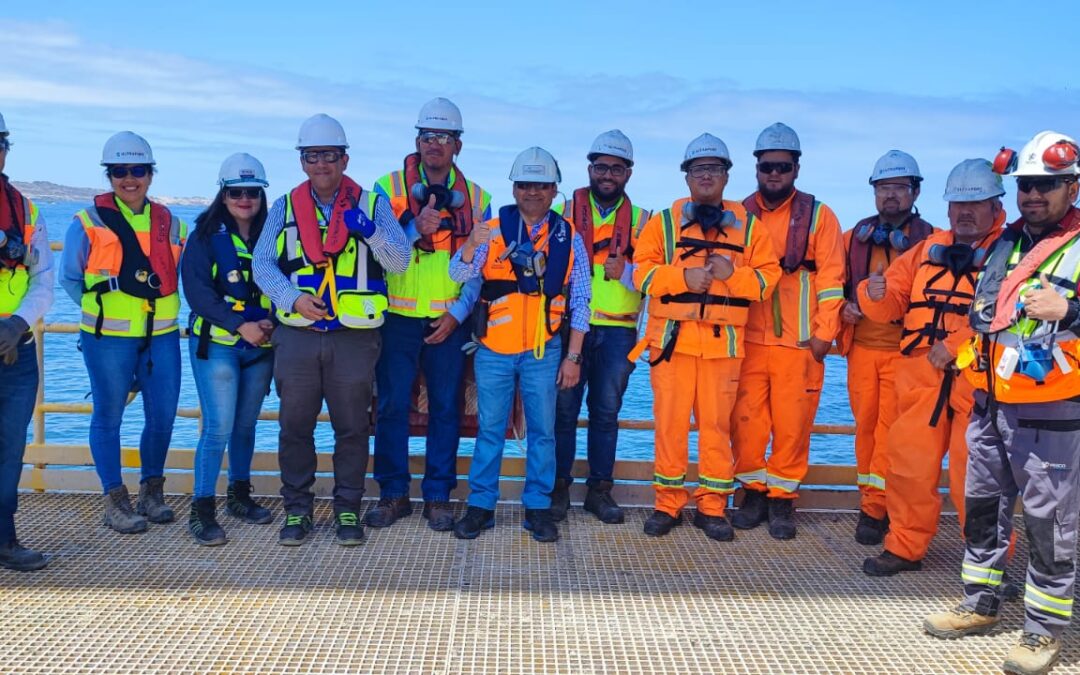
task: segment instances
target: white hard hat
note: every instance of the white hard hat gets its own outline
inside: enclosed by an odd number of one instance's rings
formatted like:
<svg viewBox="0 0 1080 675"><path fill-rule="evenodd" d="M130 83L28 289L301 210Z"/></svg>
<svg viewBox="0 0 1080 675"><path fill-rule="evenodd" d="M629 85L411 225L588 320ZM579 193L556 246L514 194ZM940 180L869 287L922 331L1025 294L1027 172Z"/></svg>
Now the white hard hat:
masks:
<svg viewBox="0 0 1080 675"><path fill-rule="evenodd" d="M1042 131L1034 136L1023 148L1018 155L1016 168L1007 175L1016 177L1033 176L1080 175L1080 164L1075 159L1080 152L1075 139L1055 131ZM1052 163L1060 160L1062 168L1053 168ZM1050 157L1046 157L1049 151Z"/></svg>
<svg viewBox="0 0 1080 675"><path fill-rule="evenodd" d="M415 128L448 131L460 133L464 131L460 109L452 102L446 98L438 97L424 104L420 110Z"/></svg>
<svg viewBox="0 0 1080 675"><path fill-rule="evenodd" d="M266 179L265 169L260 161L248 153L235 153L224 160L219 171L219 186L223 188L228 187L266 187L270 184Z"/></svg>
<svg viewBox="0 0 1080 675"><path fill-rule="evenodd" d="M905 177L912 178L916 183L923 180L916 160L909 154L894 148L877 160L869 181L871 185L876 182L884 179Z"/></svg>
<svg viewBox="0 0 1080 675"><path fill-rule="evenodd" d="M702 157L723 159L729 168L732 166L729 150L722 140L708 133L704 133L690 142L686 149L683 161L680 166L681 171L686 171L688 166L694 160Z"/></svg>
<svg viewBox="0 0 1080 675"><path fill-rule="evenodd" d="M534 146L522 151L515 160L508 178L512 181L547 183L556 183L561 182L561 173L554 157L547 151L542 148Z"/></svg>
<svg viewBox="0 0 1080 675"><path fill-rule="evenodd" d="M300 128L296 150L312 147L338 147L345 148L349 147L343 127L337 120L325 114L320 113L309 118L303 122Z"/></svg>
<svg viewBox="0 0 1080 675"><path fill-rule="evenodd" d="M5 121L2 114L0 114L0 135L7 135L9 132L6 126Z"/></svg>
<svg viewBox="0 0 1080 675"><path fill-rule="evenodd" d="M779 150L790 151L797 159L801 154L800 141L795 131L783 123L777 122L763 130L758 136L753 155L757 157L764 152L772 150Z"/></svg>
<svg viewBox="0 0 1080 675"><path fill-rule="evenodd" d="M991 163L985 159L978 158L964 160L952 169L947 179L945 192L943 197L946 202L974 202L1001 196L1005 194L1002 177L993 171Z"/></svg>
<svg viewBox="0 0 1080 675"><path fill-rule="evenodd" d="M131 131L122 131L109 138L104 145L101 164L105 166L113 164L136 164L155 165L151 147L145 139Z"/></svg>
<svg viewBox="0 0 1080 675"><path fill-rule="evenodd" d="M629 166L633 166L633 147L629 138L618 129L614 129L600 134L594 141L587 156L588 161L593 161L598 155L607 155L617 157L626 161Z"/></svg>

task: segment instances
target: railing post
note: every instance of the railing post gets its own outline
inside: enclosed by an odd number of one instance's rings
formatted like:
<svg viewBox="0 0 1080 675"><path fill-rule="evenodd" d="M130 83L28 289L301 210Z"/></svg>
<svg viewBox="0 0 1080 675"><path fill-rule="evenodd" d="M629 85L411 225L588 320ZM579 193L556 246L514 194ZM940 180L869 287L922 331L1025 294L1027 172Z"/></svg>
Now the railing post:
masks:
<svg viewBox="0 0 1080 675"><path fill-rule="evenodd" d="M44 395L45 379L44 354L44 339L45 334L43 320L38 320L33 329L38 369L38 385L33 419L34 423L33 439L35 444L40 445L45 444L45 414L41 407L45 399Z"/></svg>

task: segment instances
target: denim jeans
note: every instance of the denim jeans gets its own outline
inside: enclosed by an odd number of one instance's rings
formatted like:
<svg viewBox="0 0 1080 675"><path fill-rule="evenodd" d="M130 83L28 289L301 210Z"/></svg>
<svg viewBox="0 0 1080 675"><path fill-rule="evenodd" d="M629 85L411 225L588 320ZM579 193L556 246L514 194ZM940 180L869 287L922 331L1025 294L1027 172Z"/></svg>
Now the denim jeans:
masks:
<svg viewBox="0 0 1080 675"><path fill-rule="evenodd" d="M16 539L14 516L17 509L17 491L22 469L28 426L31 420L36 397L39 374L34 343L18 346L18 357L16 363L9 366L0 361L0 546Z"/></svg>
<svg viewBox="0 0 1080 675"><path fill-rule="evenodd" d="M428 417L424 476L422 490L424 501L448 501L450 493L456 486L456 460L460 434L460 410L463 393L463 370L465 357L461 350L469 335L468 324L463 324L441 343L429 346L423 342L430 319L410 317L387 313L381 330L383 347L376 369L378 412L375 432L374 476L380 486L381 498L395 498L408 495L411 476L408 463L409 439L409 415L411 408L413 386L418 370L422 370L427 385Z"/></svg>
<svg viewBox="0 0 1080 675"><path fill-rule="evenodd" d="M589 468L588 486L612 480L618 436L618 417L630 376L636 365L626 358L638 339L633 328L613 326L592 326L583 343L581 379L574 388L559 390L556 419L556 478L572 480L571 471L576 453L577 423L586 386L588 391L586 399L588 410L587 448Z"/></svg>
<svg viewBox="0 0 1080 675"><path fill-rule="evenodd" d="M147 349L143 338L108 336L97 337L84 331L80 336L80 344L90 381L93 405L90 428L89 442L96 469L105 492L122 485L120 430L127 397L134 383L139 385L145 420L140 442L141 480L162 476L176 416L180 386L179 331L153 336ZM152 369L148 367L152 359Z"/></svg>
<svg viewBox="0 0 1080 675"><path fill-rule="evenodd" d="M469 476L470 493L468 505L494 510L499 497L499 479L507 425L517 385L521 393L526 420L526 472L522 503L526 509L546 509L550 507L550 493L554 487L555 469L555 447L554 432L556 397L556 379L562 358L561 339L556 335L547 342L544 358L537 360L531 351L511 355L499 354L481 345L475 356L475 370L477 379L479 428Z"/></svg>
<svg viewBox="0 0 1080 675"><path fill-rule="evenodd" d="M270 349L229 346L210 342L206 360L197 358L198 340L189 341L190 360L201 408L202 426L194 462L194 498L213 497L216 493L216 482L220 473L223 454L227 444L229 456L228 481L249 481L251 463L254 451L256 422L264 400L269 391L273 370L273 353Z"/></svg>

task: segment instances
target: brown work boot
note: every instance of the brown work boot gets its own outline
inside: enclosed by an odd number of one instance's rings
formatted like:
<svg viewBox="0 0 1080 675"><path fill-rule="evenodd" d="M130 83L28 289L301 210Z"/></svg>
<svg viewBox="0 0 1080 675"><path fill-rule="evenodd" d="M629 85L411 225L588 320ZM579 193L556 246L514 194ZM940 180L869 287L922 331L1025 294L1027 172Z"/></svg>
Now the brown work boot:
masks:
<svg viewBox="0 0 1080 675"><path fill-rule="evenodd" d="M1003 665L1003 670L1007 673L1018 675L1042 675L1048 672L1057 660L1061 650L1061 640L1025 631L1022 635L1018 644L1011 649Z"/></svg>
<svg viewBox="0 0 1080 675"><path fill-rule="evenodd" d="M453 529L454 525L454 516L451 504L445 501L433 502L435 501L425 501L422 513L423 518L427 520L429 528L435 531L449 531Z"/></svg>
<svg viewBox="0 0 1080 675"><path fill-rule="evenodd" d="M128 534L145 532L148 526L147 520L133 511L127 487L122 485L109 491L103 498L105 508L103 522L107 526L119 533Z"/></svg>
<svg viewBox="0 0 1080 675"><path fill-rule="evenodd" d="M397 520L412 514L411 503L407 494L399 497L384 497L379 499L376 506L368 510L364 518L364 524L376 528L390 527Z"/></svg>
<svg viewBox="0 0 1080 675"><path fill-rule="evenodd" d="M923 623L924 630L932 636L942 639L954 639L972 635L982 635L990 632L1000 623L1000 617L996 615L992 616L977 613L961 606L957 606L947 611L933 614L926 617Z"/></svg>
<svg viewBox="0 0 1080 675"><path fill-rule="evenodd" d="M150 522L158 524L172 522L175 517L174 512L164 501L163 487L165 480L164 476L148 477L141 483L136 508L137 513L146 517Z"/></svg>

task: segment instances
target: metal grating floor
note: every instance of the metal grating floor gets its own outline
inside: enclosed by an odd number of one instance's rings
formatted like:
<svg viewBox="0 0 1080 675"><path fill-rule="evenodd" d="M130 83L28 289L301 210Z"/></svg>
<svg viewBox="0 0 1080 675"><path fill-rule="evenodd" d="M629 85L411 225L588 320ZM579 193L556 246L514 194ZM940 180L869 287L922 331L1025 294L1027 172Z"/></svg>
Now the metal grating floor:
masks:
<svg viewBox="0 0 1080 675"><path fill-rule="evenodd" d="M277 525L246 525L222 516L231 543L214 549L195 546L186 533L187 498L169 497L181 520L132 537L115 534L100 525L99 497L84 495L22 495L18 528L25 543L52 555L50 567L39 573L0 572L0 672L43 673L249 672L254 673L548 673L994 673L1018 635L1023 605L1010 602L1001 635L944 642L924 635L919 627L924 614L951 606L958 599L959 535L955 518L947 515L923 572L873 580L858 571L863 557L874 550L853 543L853 514L801 513L799 537L793 542L774 542L763 528L738 534L734 544L712 543L689 524L656 541L640 533L647 510L631 509L626 525L606 527L574 506L557 545L536 544L520 526L521 506L499 505L497 527L469 543L427 529L418 512L387 530L369 530L366 545L347 549L334 545L328 502L319 502L314 540L294 550L276 545ZM1080 631L1070 629L1058 673L1080 672ZM1020 549L1010 574L1021 579L1026 550Z"/></svg>

